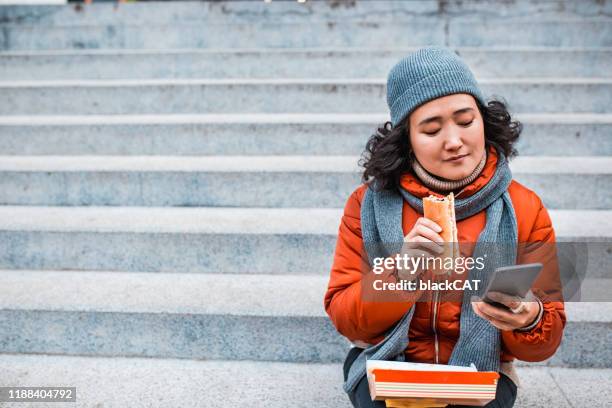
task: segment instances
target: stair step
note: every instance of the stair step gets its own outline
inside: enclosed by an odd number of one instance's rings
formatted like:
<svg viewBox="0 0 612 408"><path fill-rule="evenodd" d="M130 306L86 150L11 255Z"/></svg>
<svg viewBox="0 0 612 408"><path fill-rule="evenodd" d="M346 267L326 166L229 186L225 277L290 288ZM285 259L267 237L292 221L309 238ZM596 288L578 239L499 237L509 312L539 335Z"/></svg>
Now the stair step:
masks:
<svg viewBox="0 0 612 408"><path fill-rule="evenodd" d="M303 4L291 2L225 1L206 1L202 2L176 1L171 5L160 2L145 5L129 3L119 5L100 3L64 6L16 6L0 8L0 20L7 23L60 26L121 24L136 25L163 24L207 23L223 21L229 23L266 23L291 22L295 23L326 20L335 21L373 21L379 20L396 21L411 18L429 17L435 14L456 19L492 18L501 17L505 19L586 17L609 16L609 5L599 0L558 0L553 2L545 0L525 1L502 3L496 0L468 0L449 2L440 7L438 0L426 0L407 2L400 2L393 0L379 0L375 2L343 2L345 3L309 2Z"/></svg>
<svg viewBox="0 0 612 408"><path fill-rule="evenodd" d="M0 115L49 114L86 114L193 113L197 112L216 113L286 113L297 112L320 113L361 113L384 112L386 107L385 94L385 79L221 79L105 80L12 81L0 83L0 91L4 96L0 101ZM607 113L611 104L612 78L517 78L511 79L480 80L484 95L502 95L507 100L511 111L542 113Z"/></svg>
<svg viewBox="0 0 612 408"><path fill-rule="evenodd" d="M130 407L134 408L157 406L203 407L217 408L231 406L243 406L247 400L249 406L279 408L288 406L310 408L351 407L348 397L342 389L342 367L338 364L312 364L241 361L204 361L177 359L63 356L48 355L0 354L0 377L6 379L2 386L24 386L32 384L52 384L56 386L75 386L78 406L89 407ZM546 395L550 399L559 399L553 387ZM551 383L550 375L543 374L539 376Z"/></svg>
<svg viewBox="0 0 612 408"><path fill-rule="evenodd" d="M0 154L9 155L306 155L360 155L369 137L381 124L389 119L388 114L255 114L137 115L33 116L0 116ZM525 126L516 147L521 155L582 156L612 156L612 114L534 114L520 113L513 116Z"/></svg>
<svg viewBox="0 0 612 408"><path fill-rule="evenodd" d="M7 379L6 386L22 386L32 384L50 384L77 387L77 400L80 406L128 406L134 408L156 406L210 407L241 406L247 399L250 405L274 408L286 407L290 399L292 407L352 407L342 388L342 366L338 364L308 364L241 361L200 361L177 359L111 358L72 356L0 354L0 376ZM608 390L612 387L612 369L587 369L547 367L517 367L522 386L518 391L516 406L527 407L552 406L562 408L581 406L599 406L612 398ZM268 388L262 384L274 384Z"/></svg>
<svg viewBox="0 0 612 408"><path fill-rule="evenodd" d="M0 269L70 269L207 273L281 273L327 275L330 269L342 210L314 208L168 208L134 207L62 207L0 206ZM608 277L610 267L603 267L610 255L606 251L612 241L612 211L576 210L549 210L558 241L600 242L591 255L588 273L592 278Z"/></svg>
<svg viewBox="0 0 612 408"><path fill-rule="evenodd" d="M152 273L99 271L58 271L0 270L2 289L1 309L23 310L74 311L92 312L139 313L193 314L214 316L269 317L325 317L322 303L328 277L311 275L249 274L228 275L224 274Z"/></svg>
<svg viewBox="0 0 612 408"><path fill-rule="evenodd" d="M474 47L491 46L532 45L543 46L577 46L581 47L598 46L607 46L612 45L612 27L608 19L586 18L550 20L535 19L521 21L515 20L475 19L464 19L450 20L448 26L449 35L448 40L450 46L470 46ZM508 34L512 32L512 39Z"/></svg>
<svg viewBox="0 0 612 408"><path fill-rule="evenodd" d="M324 317L323 302L326 278L317 276L150 274L143 273L0 271L3 293L0 303L0 327L16 326L0 338L4 352L169 357L204 359L259 360L305 362L321 362L338 361L349 343L337 334L328 319ZM68 337L68 326L82 335ZM235 338L235 344L227 345L227 338Z"/></svg>
<svg viewBox="0 0 612 408"><path fill-rule="evenodd" d="M134 273L75 271L20 271L2 270L0 274L0 287L4 287L0 307L0 333L6 333L0 340L4 352L112 356L171 357L176 358L305 362L341 362L347 348L348 341L336 333L323 308L323 298L327 283L326 276L253 275ZM612 338L612 302L567 302L568 321L562 345L553 358L543 363L553 366L603 367L612 368L612 350L607 346ZM600 279L601 286L612 287L612 279ZM228 338L234 342L230 347L227 343Z"/></svg>
<svg viewBox="0 0 612 408"><path fill-rule="evenodd" d="M348 75L360 78L385 78L389 70L397 61L417 49L416 47L382 49L377 48L233 49L122 50L110 49L55 51L28 51L0 52L0 67L4 80L28 80L34 78L46 80L79 78L89 79L220 78L344 78ZM460 47L455 50L470 67L476 76L481 78L516 77L611 77L612 73L608 68L612 63L612 48L508 47Z"/></svg>
<svg viewBox="0 0 612 408"><path fill-rule="evenodd" d="M0 203L12 205L82 205L260 207L343 207L349 195L360 184L359 157L352 156L102 156L0 156ZM601 157L575 157L519 156L510 163L515 180L538 193L546 206L552 209L612 209L612 197L608 193L612 188L612 156ZM583 195L572 194L579 185ZM583 200L582 196L590 196L593 200Z"/></svg>
<svg viewBox="0 0 612 408"><path fill-rule="evenodd" d="M601 296L600 302L566 302L568 318L564 339L556 355L545 363L517 363L522 382L516 406L601 406L612 399L612 317L610 257L612 253L612 178L612 110L612 9L607 1L538 0L503 2L487 0L382 2L294 2L230 1L74 4L62 6L0 6L0 255L0 386L58 385L76 386L80 406L229 406L310 407L351 406L342 389L342 366L349 343L335 331L322 304L344 202L360 181L356 163L368 137L386 118L385 82L388 69L401 57L423 45L448 44L472 66L486 96L504 96L512 112L525 112L525 129L518 147L521 156L511 164L516 179L540 194L550 212L558 241L582 241L589 246L588 278L583 285L583 297ZM379 44L400 44L401 48L381 49Z"/></svg>
<svg viewBox="0 0 612 408"><path fill-rule="evenodd" d="M517 19L493 18L450 19L434 15L409 17L397 19L372 19L370 13L368 21L335 19L331 20L307 19L303 21L244 22L230 23L226 21L205 23L200 22L135 24L123 24L115 21L104 24L78 24L58 26L5 23L0 34L0 50L38 50L98 48L119 49L229 48L377 47L381 44L401 44L405 46L445 45L453 47L478 46L522 46L589 47L612 46L610 17L525 17Z"/></svg>

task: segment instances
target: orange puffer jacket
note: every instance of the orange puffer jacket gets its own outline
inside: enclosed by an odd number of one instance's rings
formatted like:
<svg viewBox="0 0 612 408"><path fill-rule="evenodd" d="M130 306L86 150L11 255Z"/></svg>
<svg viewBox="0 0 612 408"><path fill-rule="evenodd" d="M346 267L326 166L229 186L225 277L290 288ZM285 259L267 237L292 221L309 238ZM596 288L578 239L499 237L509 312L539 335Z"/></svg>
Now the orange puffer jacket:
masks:
<svg viewBox="0 0 612 408"><path fill-rule="evenodd" d="M361 280L364 275L361 268L365 256L360 225L360 206L367 187L362 185L351 194L346 204L341 222L328 286L324 299L325 309L336 328L342 335L357 344L362 342L375 344L383 340L386 331L395 325L414 303L403 299L387 302L369 302L362 299ZM414 315L409 328L409 345L405 351L407 361L447 364L454 346L459 337L461 306L460 302L443 301L439 302L417 302ZM511 361L517 359L527 361L542 361L552 356L560 344L566 319L559 286L557 293L534 290L535 294L543 301L544 309L543 317L538 325L529 332L501 331L502 341L501 361ZM554 248L555 234L549 215L538 196L532 191L513 180L508 189L517 218L519 243L545 242L554 244L547 247ZM459 243L475 243L486 222L484 210L457 223ZM490 148L486 165L479 177L462 190L461 198L474 194L490 180L496 168L497 158L495 149ZM441 196L426 188L413 174L405 174L401 180L402 187L416 196L425 197L431 194ZM403 230L405 235L411 230L420 215L404 201L403 212ZM555 254L544 266L543 272L533 286L538 289L538 282L545 277L558 276L558 265ZM519 254L517 264L541 261L541 256L535 260ZM474 244L467 246L467 251L461 244L462 256L472 256Z"/></svg>

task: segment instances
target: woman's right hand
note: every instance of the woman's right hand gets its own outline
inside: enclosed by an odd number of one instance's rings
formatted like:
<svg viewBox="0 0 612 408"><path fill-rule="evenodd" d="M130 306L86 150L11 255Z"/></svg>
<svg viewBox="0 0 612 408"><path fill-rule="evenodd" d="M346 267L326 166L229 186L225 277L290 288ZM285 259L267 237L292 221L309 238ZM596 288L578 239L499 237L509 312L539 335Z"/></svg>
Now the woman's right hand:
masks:
<svg viewBox="0 0 612 408"><path fill-rule="evenodd" d="M431 220L424 217L419 217L415 223L413 228L404 238L404 244L399 255L403 258L405 254L410 258L413 257L436 257L444 252L444 239L438 234L443 230L438 224ZM426 271L420 262L421 266L413 273L409 270L398 268L397 272L400 279L412 280L419 276Z"/></svg>

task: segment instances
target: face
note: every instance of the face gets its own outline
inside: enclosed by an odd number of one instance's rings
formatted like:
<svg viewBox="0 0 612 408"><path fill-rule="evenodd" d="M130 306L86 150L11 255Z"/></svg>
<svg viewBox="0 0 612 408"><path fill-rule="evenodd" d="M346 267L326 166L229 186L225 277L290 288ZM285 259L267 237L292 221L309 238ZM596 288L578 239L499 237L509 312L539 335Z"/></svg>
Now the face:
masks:
<svg viewBox="0 0 612 408"><path fill-rule="evenodd" d="M478 109L474 97L469 94L452 94L432 100L420 106L410 114L409 119L410 142L417 160L426 170L437 177L449 180L458 180L466 177L472 173L484 155L485 143L483 119ZM465 156L456 160L449 160L456 156Z"/></svg>

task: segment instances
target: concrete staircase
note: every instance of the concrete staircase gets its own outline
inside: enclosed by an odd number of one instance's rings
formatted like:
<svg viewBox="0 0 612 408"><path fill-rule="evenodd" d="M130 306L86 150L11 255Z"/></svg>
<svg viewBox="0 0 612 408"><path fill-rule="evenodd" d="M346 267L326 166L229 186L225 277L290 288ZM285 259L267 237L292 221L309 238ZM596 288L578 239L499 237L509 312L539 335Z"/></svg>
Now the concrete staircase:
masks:
<svg viewBox="0 0 612 408"><path fill-rule="evenodd" d="M503 96L525 127L512 168L515 178L537 192L548 208L559 240L598 241L602 255L588 267L592 286L611 288L612 216L612 3L607 1L414 1L336 1L307 3L246 1L105 4L60 6L0 7L0 354L0 386L47 385L77 386L78 406L286 406L313 407L350 406L341 389L341 363L349 346L328 321L322 303L344 201L359 182L357 159L374 127L386 120L385 77L393 62L422 45L444 44L455 48L474 70L487 96ZM518 367L523 384L517 406L603 406L612 402L612 303L567 303L569 320L562 346L550 361Z"/></svg>

